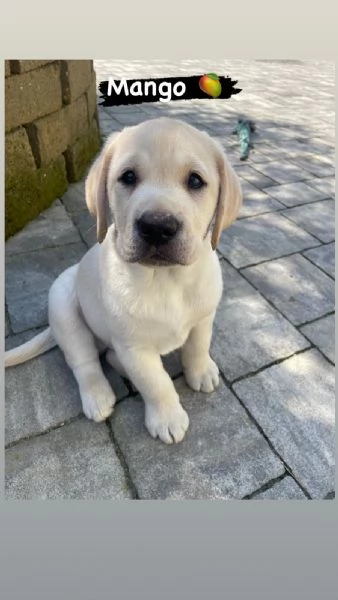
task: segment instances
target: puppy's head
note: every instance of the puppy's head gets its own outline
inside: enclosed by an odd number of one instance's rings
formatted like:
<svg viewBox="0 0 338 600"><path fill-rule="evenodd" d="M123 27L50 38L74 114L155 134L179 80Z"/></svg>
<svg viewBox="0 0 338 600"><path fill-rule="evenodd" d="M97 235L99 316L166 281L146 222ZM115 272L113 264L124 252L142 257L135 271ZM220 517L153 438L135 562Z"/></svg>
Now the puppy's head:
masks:
<svg viewBox="0 0 338 600"><path fill-rule="evenodd" d="M185 265L193 263L197 258L204 243L210 243L215 250L223 230L235 220L241 205L242 197L239 181L220 146L208 135L183 122L166 118L160 118L145 122L135 127L127 128L109 138L100 155L91 168L86 181L86 199L89 210L96 217L98 242L102 242L107 233L113 235L117 251L123 260L155 266L162 266L178 264ZM114 228L109 227L110 214L115 222Z"/></svg>

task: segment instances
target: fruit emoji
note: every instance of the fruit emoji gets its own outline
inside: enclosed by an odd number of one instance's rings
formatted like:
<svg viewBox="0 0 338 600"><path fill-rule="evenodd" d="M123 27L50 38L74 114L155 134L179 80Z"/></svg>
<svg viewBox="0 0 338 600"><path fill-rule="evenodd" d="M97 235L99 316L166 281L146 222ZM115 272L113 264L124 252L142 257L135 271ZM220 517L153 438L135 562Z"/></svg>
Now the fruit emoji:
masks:
<svg viewBox="0 0 338 600"><path fill-rule="evenodd" d="M214 73L208 73L200 78L199 82L199 86L201 90L210 96L216 98L220 95L222 91L222 87L218 76Z"/></svg>

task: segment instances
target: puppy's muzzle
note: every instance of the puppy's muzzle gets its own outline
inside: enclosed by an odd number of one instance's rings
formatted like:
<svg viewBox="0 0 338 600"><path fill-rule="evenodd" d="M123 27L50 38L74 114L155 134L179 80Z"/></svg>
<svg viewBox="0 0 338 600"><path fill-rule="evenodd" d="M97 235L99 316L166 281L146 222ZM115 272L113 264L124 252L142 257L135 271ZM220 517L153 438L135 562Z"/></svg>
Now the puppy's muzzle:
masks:
<svg viewBox="0 0 338 600"><path fill-rule="evenodd" d="M169 242L176 236L182 224L171 214L156 213L147 211L142 214L142 216L136 220L136 228L139 236L150 245L156 247L167 244Z"/></svg>

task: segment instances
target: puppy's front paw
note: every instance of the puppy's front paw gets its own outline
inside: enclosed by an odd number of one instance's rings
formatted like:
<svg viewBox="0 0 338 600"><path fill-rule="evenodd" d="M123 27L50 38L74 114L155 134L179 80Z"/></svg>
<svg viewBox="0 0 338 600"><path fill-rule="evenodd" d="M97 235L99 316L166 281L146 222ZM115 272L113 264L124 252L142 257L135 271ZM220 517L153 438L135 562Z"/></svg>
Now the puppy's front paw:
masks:
<svg viewBox="0 0 338 600"><path fill-rule="evenodd" d="M184 373L187 384L195 391L200 391L208 393L213 391L219 384L219 371L217 366L215 362L208 356L208 361L207 365L200 368L195 368L185 369Z"/></svg>
<svg viewBox="0 0 338 600"><path fill-rule="evenodd" d="M170 444L173 442L180 442L184 437L189 425L189 418L186 412L178 401L170 406L164 404L157 406L146 404L145 424L151 436L155 438L158 437L165 443Z"/></svg>
<svg viewBox="0 0 338 600"><path fill-rule="evenodd" d="M80 390L81 399L82 401L83 411L86 417L97 422L100 422L105 420L112 414L114 405L116 401L115 395L109 384L106 380L100 380L92 383L90 386L82 387Z"/></svg>

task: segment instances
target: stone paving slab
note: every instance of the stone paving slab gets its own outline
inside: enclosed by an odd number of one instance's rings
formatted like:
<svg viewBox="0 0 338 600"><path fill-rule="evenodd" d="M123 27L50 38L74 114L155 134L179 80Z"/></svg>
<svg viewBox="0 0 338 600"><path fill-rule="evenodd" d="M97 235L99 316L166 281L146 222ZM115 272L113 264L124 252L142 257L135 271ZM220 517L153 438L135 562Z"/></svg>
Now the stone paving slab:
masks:
<svg viewBox="0 0 338 600"><path fill-rule="evenodd" d="M65 363L63 355L58 348L30 361L6 370L5 377L5 443L9 444L26 437L38 434L62 423L81 414L82 410L81 402L76 381Z"/></svg>
<svg viewBox="0 0 338 600"><path fill-rule="evenodd" d="M70 214L78 213L84 211L88 211L85 199L85 180L83 180L75 184L72 184L61 198L62 203Z"/></svg>
<svg viewBox="0 0 338 600"><path fill-rule="evenodd" d="M335 278L335 242L327 244L308 250L303 253L308 259L319 267L323 270L329 275L333 278Z"/></svg>
<svg viewBox="0 0 338 600"><path fill-rule="evenodd" d="M288 207L296 206L301 204L313 202L327 198L327 194L325 192L315 189L310 184L303 182L296 182L294 183L286 184L265 188L266 193L283 204Z"/></svg>
<svg viewBox="0 0 338 600"><path fill-rule="evenodd" d="M308 179L312 179L313 175L304 169L290 162L279 160L281 161L272 162L261 164L255 168L262 173L267 177L281 184L294 182Z"/></svg>
<svg viewBox="0 0 338 600"><path fill-rule="evenodd" d="M6 242L6 255L19 254L51 247L60 246L71 243L81 242L81 240L71 220L67 214L60 200L56 200L51 207L42 213L22 230Z"/></svg>
<svg viewBox="0 0 338 600"><path fill-rule="evenodd" d="M242 274L257 288L262 295L273 303L293 324L298 325L318 318L335 309L335 294L334 281L300 254L296 254L291 256L271 261L242 270Z"/></svg>
<svg viewBox="0 0 338 600"><path fill-rule="evenodd" d="M274 179L266 176L251 166L247 164L245 166L241 166L237 167L236 172L241 178L243 178L252 184L259 188L264 188L272 186L276 183Z"/></svg>
<svg viewBox="0 0 338 600"><path fill-rule="evenodd" d="M106 136L115 131L121 130L121 123L114 118L114 117L103 108L99 107L98 111L98 115L100 128L101 133ZM123 107L129 110L126 112L130 112L130 107ZM117 108L123 108L121 107L114 107Z"/></svg>
<svg viewBox="0 0 338 600"><path fill-rule="evenodd" d="M327 362L317 350L313 349L294 356L251 377L234 384L233 389L262 428L275 448L288 464L297 480L309 493L315 499L323 498L334 489L335 468L335 432L334 367Z"/></svg>
<svg viewBox="0 0 338 600"><path fill-rule="evenodd" d="M280 475L285 471L283 465L271 450L265 440L231 392L221 383L218 390L208 395L191 391L181 378L175 381L176 388L182 400L182 404L189 414L190 426L185 438L182 442L168 446L150 437L144 426L144 404L140 399L134 398L125 400L118 405L111 420L114 435L127 463L131 478L141 499L218 499L241 498L257 489L269 480Z"/></svg>
<svg viewBox="0 0 338 600"><path fill-rule="evenodd" d="M144 113L141 111L138 112L136 111L121 112L117 114L112 112L114 118L120 125L120 129L123 129L123 127L132 126L137 125L141 123L145 120Z"/></svg>
<svg viewBox="0 0 338 600"><path fill-rule="evenodd" d="M7 310L5 310L5 338L10 335L11 331L9 318L8 315Z"/></svg>
<svg viewBox="0 0 338 600"><path fill-rule="evenodd" d="M334 219L335 215L334 204L334 200L324 200L322 201L288 209L282 212L284 215L299 226L323 242L332 242L335 238L335 223Z"/></svg>
<svg viewBox="0 0 338 600"><path fill-rule="evenodd" d="M237 221L229 228L223 232L218 247L223 256L227 258L236 268L240 268L276 258L318 245L318 240L313 237L281 214L269 213L269 214L257 216Z"/></svg>
<svg viewBox="0 0 338 600"><path fill-rule="evenodd" d="M317 189L321 192L327 197L333 197L334 199L335 193L335 178L333 177L327 177L323 178L315 178L308 181L307 183Z"/></svg>
<svg viewBox="0 0 338 600"><path fill-rule="evenodd" d="M87 249L83 242L50 248L29 252L25 254L9 255L6 260L5 277L6 281L5 288L7 306L13 332L18 333L25 330L46 325L48 320L47 309L49 289L56 278L62 271L78 262L82 257Z"/></svg>
<svg viewBox="0 0 338 600"><path fill-rule="evenodd" d="M38 434L56 426L77 416L82 413L82 406L77 383L71 371L66 364L63 353L56 348L23 364L7 369L5 373L5 441L7 445L26 437ZM122 379L109 365L105 365L105 373L113 388L118 401L129 393L128 389ZM14 348L35 336L41 330L26 332L6 339L6 349Z"/></svg>
<svg viewBox="0 0 338 600"><path fill-rule="evenodd" d="M34 500L75 499L89 500L98 499L111 499L118 500L131 498L132 494L128 486L122 467L111 442L106 424L95 424L83 418L43 435L22 442L6 451L5 459L6 471L5 485L6 499Z"/></svg>
<svg viewBox="0 0 338 600"><path fill-rule="evenodd" d="M255 146L251 149L247 163L251 165L255 168L257 164L263 163L270 162L274 160L282 158L283 159L287 158L285 152L282 153L282 156L277 154L277 150L270 146L270 152L263 150L264 145L260 143L259 149ZM271 154L271 150L275 152Z"/></svg>
<svg viewBox="0 0 338 600"><path fill-rule="evenodd" d="M224 145L224 148L226 152L227 157L230 163L234 168L237 172L237 167L243 166L243 162L240 157L240 152L239 147L235 147L229 148L227 149ZM216 136L211 136L214 137Z"/></svg>
<svg viewBox="0 0 338 600"><path fill-rule="evenodd" d="M300 329L305 336L322 351L325 356L334 363L335 361L335 316L333 314L322 318L312 323L305 325Z"/></svg>
<svg viewBox="0 0 338 600"><path fill-rule="evenodd" d="M214 324L211 348L211 354L226 378L230 381L255 371L275 361L289 356L296 352L309 346L308 341L276 310L272 308L252 286L231 267L223 261L222 268L224 292L217 311Z"/></svg>
<svg viewBox="0 0 338 600"><path fill-rule="evenodd" d="M334 161L321 156L310 156L303 157L295 156L294 159L295 164L313 174L319 177L333 177L335 173L334 165Z"/></svg>
<svg viewBox="0 0 338 600"><path fill-rule="evenodd" d="M96 244L97 240L96 229L96 225L94 217L92 217L90 213L85 211L81 212L73 215L73 221L81 236L89 249Z"/></svg>
<svg viewBox="0 0 338 600"><path fill-rule="evenodd" d="M175 378L182 374L182 366L180 356L180 350L177 350L167 355L162 357L162 362L165 369L169 374L173 378Z"/></svg>
<svg viewBox="0 0 338 600"><path fill-rule="evenodd" d="M277 146L264 144L261 144L260 143L258 153L256 147L254 150L249 156L253 162L270 162L282 160L290 160L290 152L288 149L284 149L284 143L282 148ZM258 155L256 161L255 157L256 152Z"/></svg>
<svg viewBox="0 0 338 600"><path fill-rule="evenodd" d="M300 140L297 141L298 145L295 149L289 153L294 156L303 157L315 155L324 156L331 161L332 165L334 163L335 155L335 145L330 143L326 136L316 137L317 136L303 140L300 145Z"/></svg>
<svg viewBox="0 0 338 600"><path fill-rule="evenodd" d="M272 199L265 193L246 181L241 180L241 185L243 196L243 203L238 216L239 219L257 215L264 213L283 209L284 205L277 201Z"/></svg>
<svg viewBox="0 0 338 600"><path fill-rule="evenodd" d="M335 156L335 142L332 143L327 135L313 136L309 143L304 150L309 154L321 154L326 156L334 160Z"/></svg>
<svg viewBox="0 0 338 600"><path fill-rule="evenodd" d="M258 494L253 496L253 499L262 500L306 500L307 498L301 489L294 480L290 476L286 476L281 480L277 482L271 487L264 491Z"/></svg>

